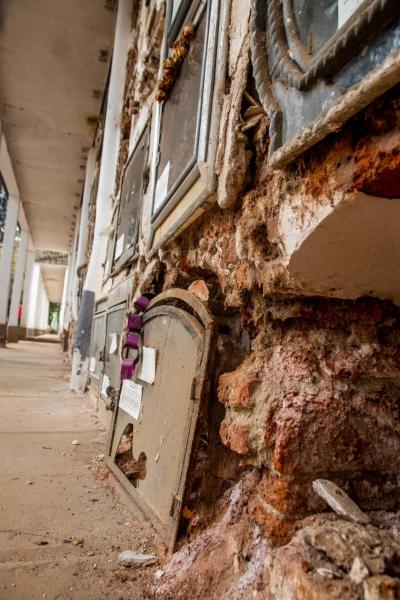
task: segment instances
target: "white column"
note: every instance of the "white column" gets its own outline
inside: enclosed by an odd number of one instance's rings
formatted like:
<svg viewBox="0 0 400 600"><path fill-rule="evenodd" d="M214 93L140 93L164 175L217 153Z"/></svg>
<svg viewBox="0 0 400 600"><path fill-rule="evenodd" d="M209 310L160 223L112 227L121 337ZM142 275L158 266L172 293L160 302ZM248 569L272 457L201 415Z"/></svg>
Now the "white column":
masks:
<svg viewBox="0 0 400 600"><path fill-rule="evenodd" d="M28 300L26 308L26 326L28 335L33 335L36 328L36 319L38 308L40 290L39 292L40 278L40 264L35 262L33 268Z"/></svg>
<svg viewBox="0 0 400 600"><path fill-rule="evenodd" d="M78 391L85 391L88 372L92 325L95 306L95 293L101 289L101 284L104 272L103 264L106 254L108 236L105 232L111 221L113 192L114 188L120 139L120 123L126 75L126 67L129 48L132 4L131 0L119 0L110 77L99 180L98 190L96 202L96 217L93 244L83 290L82 299L74 337L74 347L72 360L71 389Z"/></svg>
<svg viewBox="0 0 400 600"><path fill-rule="evenodd" d="M19 207L19 196L9 195L7 205L7 211L4 236L3 241L3 245L0 262L0 345L5 345L5 329L8 313L8 305L10 285L10 279L15 238Z"/></svg>
<svg viewBox="0 0 400 600"><path fill-rule="evenodd" d="M59 334L62 335L64 327L64 323L65 309L66 302L67 288L69 271L69 267L67 266L65 270L62 297L60 309L59 326Z"/></svg>
<svg viewBox="0 0 400 600"><path fill-rule="evenodd" d="M10 308L8 324L9 327L18 327L18 315L23 285L26 264L29 236L28 231L22 230L19 245L16 266L14 277Z"/></svg>
<svg viewBox="0 0 400 600"><path fill-rule="evenodd" d="M27 253L25 273L23 293L22 307L22 311L20 329L20 339L22 339L26 336L27 318L27 311L30 294L30 290L33 276L35 254L30 237L29 236L28 245L28 249Z"/></svg>

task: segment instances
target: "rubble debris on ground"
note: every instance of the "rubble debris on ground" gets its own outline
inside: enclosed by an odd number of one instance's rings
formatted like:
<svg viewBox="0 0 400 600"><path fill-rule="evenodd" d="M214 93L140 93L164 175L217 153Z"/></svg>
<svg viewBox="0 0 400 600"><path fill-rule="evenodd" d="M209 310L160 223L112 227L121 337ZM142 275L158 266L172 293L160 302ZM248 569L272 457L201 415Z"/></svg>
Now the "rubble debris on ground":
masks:
<svg viewBox="0 0 400 600"><path fill-rule="evenodd" d="M147 566L155 564L158 560L156 556L152 555L144 554L133 551L125 550L120 553L118 557L118 561L122 566L126 567Z"/></svg>

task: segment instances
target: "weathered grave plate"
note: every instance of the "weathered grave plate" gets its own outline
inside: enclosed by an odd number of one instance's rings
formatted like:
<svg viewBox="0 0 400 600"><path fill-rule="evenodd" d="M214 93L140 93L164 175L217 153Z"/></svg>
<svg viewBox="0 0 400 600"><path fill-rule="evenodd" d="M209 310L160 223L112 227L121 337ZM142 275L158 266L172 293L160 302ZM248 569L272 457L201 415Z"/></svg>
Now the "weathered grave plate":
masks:
<svg viewBox="0 0 400 600"><path fill-rule="evenodd" d="M270 118L269 162L273 166L284 166L314 144L330 133L339 129L349 118L400 81L400 3L389 0L252 0L252 14L251 37L253 72L261 102Z"/></svg>
<svg viewBox="0 0 400 600"><path fill-rule="evenodd" d="M136 377L135 382L143 387L139 421L116 405L109 439L108 464L124 487L152 521L172 551L179 522L187 472L200 403L204 392L206 367L209 362L213 332L213 320L201 302L190 293L182 290L171 290L154 298L144 316L143 345L156 350L156 375L154 384L149 384ZM138 374L142 370L139 364Z"/></svg>

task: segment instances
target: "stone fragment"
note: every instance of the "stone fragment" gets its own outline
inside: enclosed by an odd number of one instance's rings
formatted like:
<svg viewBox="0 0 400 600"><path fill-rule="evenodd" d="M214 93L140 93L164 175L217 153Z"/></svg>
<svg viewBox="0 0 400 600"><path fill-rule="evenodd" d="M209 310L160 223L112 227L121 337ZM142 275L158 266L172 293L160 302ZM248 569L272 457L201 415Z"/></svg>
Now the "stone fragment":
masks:
<svg viewBox="0 0 400 600"><path fill-rule="evenodd" d="M118 557L118 561L122 566L126 567L143 566L153 564L157 562L157 557L153 555L142 554L132 551L127 550L120 553Z"/></svg>
<svg viewBox="0 0 400 600"><path fill-rule="evenodd" d="M359 584L370 574L364 562L358 557L356 557L353 562L349 575L350 578L354 583Z"/></svg>
<svg viewBox="0 0 400 600"><path fill-rule="evenodd" d="M329 506L338 514L358 523L366 524L370 521L368 516L360 510L358 506L354 503L344 491L335 484L328 480L318 479L313 481L312 485L314 490L320 497L324 499Z"/></svg>
<svg viewBox="0 0 400 600"><path fill-rule="evenodd" d="M207 302L209 299L209 290L204 280L196 280L189 286L188 291L190 292L204 302Z"/></svg>
<svg viewBox="0 0 400 600"><path fill-rule="evenodd" d="M84 539L82 538L77 538L72 541L72 544L75 546L82 546L84 543Z"/></svg>
<svg viewBox="0 0 400 600"><path fill-rule="evenodd" d="M316 568L317 575L319 575L325 577L334 578L335 576L335 572L331 569L326 568L322 567Z"/></svg>
<svg viewBox="0 0 400 600"><path fill-rule="evenodd" d="M400 597L400 579L390 577L386 575L377 575L379 576L370 577L364 581L363 586L364 596L364 600L398 600Z"/></svg>
<svg viewBox="0 0 400 600"><path fill-rule="evenodd" d="M72 445L76 446L80 444L79 440L76 439L72 441Z"/></svg>

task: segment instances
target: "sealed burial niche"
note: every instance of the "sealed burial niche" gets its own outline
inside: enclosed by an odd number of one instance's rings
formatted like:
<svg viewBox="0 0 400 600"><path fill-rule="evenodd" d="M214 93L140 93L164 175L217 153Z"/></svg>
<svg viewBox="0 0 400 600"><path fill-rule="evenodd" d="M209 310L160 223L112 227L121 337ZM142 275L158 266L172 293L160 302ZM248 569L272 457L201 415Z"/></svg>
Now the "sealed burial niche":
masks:
<svg viewBox="0 0 400 600"><path fill-rule="evenodd" d="M89 363L89 385L93 386L97 389L103 369L104 361L104 346L106 322L106 317L104 312L95 315L93 319L92 340Z"/></svg>
<svg viewBox="0 0 400 600"><path fill-rule="evenodd" d="M118 218L116 225L116 229L114 255L114 267L117 268L122 266L134 257L137 251L137 245L143 193L149 142L149 128L145 126L133 151L125 168L122 181Z"/></svg>
<svg viewBox="0 0 400 600"><path fill-rule="evenodd" d="M111 307L107 313L107 319L106 334L104 352L104 369L101 386L100 397L105 402L108 408L112 407L112 402L116 391L118 390L120 381L120 367L121 361L119 351L121 331L123 327L123 321L125 316L126 306L126 301L115 306Z"/></svg>
<svg viewBox="0 0 400 600"><path fill-rule="evenodd" d="M221 105L220 99L225 79L226 58L224 48L224 40L227 34L226 19L226 6L218 0L179 0L168 6L166 40L163 56L163 66L158 83L157 93L156 130L157 142L154 146L151 162L154 182L151 233L149 247L159 245L161 239L168 239L195 212L200 210L203 203L216 190L215 159L218 140L219 120Z"/></svg>
<svg viewBox="0 0 400 600"><path fill-rule="evenodd" d="M171 289L153 299L144 314L138 365L134 377L123 381L119 399L115 407L110 431L107 462L120 482L154 524L172 552L180 519L186 479L201 401L205 393L205 378L212 351L214 332L214 321L203 303L191 293L180 289Z"/></svg>

